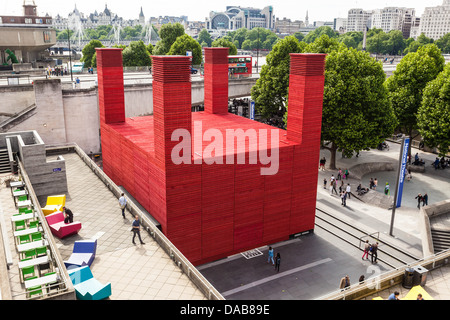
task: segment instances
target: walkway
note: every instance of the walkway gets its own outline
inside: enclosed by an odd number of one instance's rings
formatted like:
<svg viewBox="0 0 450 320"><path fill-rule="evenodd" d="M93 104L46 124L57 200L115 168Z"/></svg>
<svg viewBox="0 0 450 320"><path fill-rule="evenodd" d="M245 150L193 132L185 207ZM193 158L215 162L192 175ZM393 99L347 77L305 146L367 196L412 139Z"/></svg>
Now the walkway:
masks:
<svg viewBox="0 0 450 320"><path fill-rule="evenodd" d="M207 279L229 300L259 300L263 299L288 300L304 300L317 299L332 292L339 290L340 279L348 273L352 284L357 283L360 275L365 275L366 279L392 269L382 263L374 265L361 259L362 251L337 239L317 227L313 234L305 235L293 240L272 244L275 254L280 251L282 259L280 272L276 273L273 267L267 263L268 246L260 247L254 254L253 258L247 259L241 254L197 267ZM436 171L427 165L427 171L423 174L413 173L413 180L405 187L402 207L397 208L394 221L393 237L389 236L391 216L391 211L366 204L353 198L347 201L347 206L342 208L340 199L335 195L330 195L328 189L323 189L323 178L329 179L333 173L337 177L337 172L328 169L319 172L317 192L317 205L331 211L337 216L345 218L364 230L380 232L380 238L393 243L418 256L422 256L420 230L418 226L416 202L414 198L418 190L427 191L430 196L429 204L450 198L448 183L450 176L450 169ZM365 162L390 161L397 167L399 145L391 143L390 151L371 150L362 152L358 158L346 159L337 154L337 166L343 169ZM446 266L429 272L425 288L435 299L450 299L450 267ZM375 295L387 298L393 291L399 291L402 298L409 290L396 286ZM414 150L430 164L435 155ZM345 183L350 183L353 191L361 181L350 178ZM329 152L321 149L321 156L325 156L329 160ZM390 173L395 177L395 172Z"/></svg>
<svg viewBox="0 0 450 320"><path fill-rule="evenodd" d="M123 219L117 200L107 187L97 177L76 153L63 154L66 162L69 195L65 205L74 212L74 220L82 221L82 228L78 235L70 236L64 239L55 239L63 260L67 260L72 252L74 241L85 239L98 239L98 244L95 261L91 266L93 276L103 283L112 282L112 294L109 299L155 300L206 300L205 296L175 264L159 245L145 232L141 232L145 245L132 245L131 240L131 223L133 219L129 213ZM14 295L24 293L23 285L20 283L17 265L18 259L17 254L12 246L14 265L9 269L11 286ZM15 210L14 203L9 188L2 187L0 191L0 199L7 221ZM9 231L10 244L14 244L12 230Z"/></svg>

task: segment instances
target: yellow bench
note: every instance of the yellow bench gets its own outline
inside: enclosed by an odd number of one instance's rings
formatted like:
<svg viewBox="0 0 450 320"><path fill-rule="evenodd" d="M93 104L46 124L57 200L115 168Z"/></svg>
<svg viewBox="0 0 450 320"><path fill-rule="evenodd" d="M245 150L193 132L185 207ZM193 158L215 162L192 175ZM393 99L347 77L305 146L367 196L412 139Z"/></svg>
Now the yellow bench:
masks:
<svg viewBox="0 0 450 320"><path fill-rule="evenodd" d="M66 197L66 195L56 195L52 196L48 196L47 199L46 206L42 208L42 213L46 216L55 212L60 212L65 205Z"/></svg>
<svg viewBox="0 0 450 320"><path fill-rule="evenodd" d="M431 296L419 285L412 287L406 296L401 299L402 300L417 300L417 297L419 293L421 294L424 300L434 300L432 296Z"/></svg>

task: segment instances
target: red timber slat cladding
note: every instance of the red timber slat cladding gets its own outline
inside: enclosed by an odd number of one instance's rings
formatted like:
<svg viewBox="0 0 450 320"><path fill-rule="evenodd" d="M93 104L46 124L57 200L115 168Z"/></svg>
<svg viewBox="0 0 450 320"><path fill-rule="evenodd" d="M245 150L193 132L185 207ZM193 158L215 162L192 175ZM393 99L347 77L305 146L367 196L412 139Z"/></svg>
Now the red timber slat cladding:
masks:
<svg viewBox="0 0 450 320"><path fill-rule="evenodd" d="M228 56L229 48L205 48L204 79L204 108L205 112L212 113L224 114L228 113Z"/></svg>
<svg viewBox="0 0 450 320"><path fill-rule="evenodd" d="M314 228L317 181L317 164L319 160L323 97L324 86L325 54L291 54L289 89L289 100L287 134L288 139L299 143L294 149L294 164L302 164L293 166L292 205L290 224L290 233L292 234Z"/></svg>
<svg viewBox="0 0 450 320"><path fill-rule="evenodd" d="M191 260L195 261L201 259L201 166L185 164L175 164L171 156L172 150L180 141L172 141L171 137L175 130L182 129L191 134L192 129L191 112L191 81L190 72L191 58L184 56L153 56L153 108L155 157L165 172L165 188L166 222L165 231L167 236L177 248ZM190 156L192 160L192 150Z"/></svg>
<svg viewBox="0 0 450 320"><path fill-rule="evenodd" d="M173 130L182 128L193 134L193 125L197 120L203 123L202 133L209 129L219 130L225 138L227 129L257 130L264 129L270 131L275 128L228 113L190 112L190 62L187 57L174 57L153 57L154 67L154 116L131 118L121 122L107 124L104 117L101 124L104 170L116 183L132 190L134 196L161 224L163 232L170 240L194 265L204 263L246 250L286 239L292 234L313 229L314 223L317 180L317 164L319 156L321 113L321 104L317 100L323 89L323 72L318 75L308 73L299 75L291 71L291 83L289 111L294 116L288 118L288 131L279 130L279 171L273 176L261 176L261 164L249 164L249 152L259 152L264 146L251 141L242 149L235 148L229 152L235 159L234 164L207 164L204 157L202 164L174 164L171 158L172 147L180 141L170 141ZM244 163L238 163L236 159L241 152L246 154ZM202 152L211 142L201 140Z"/></svg>
<svg viewBox="0 0 450 320"><path fill-rule="evenodd" d="M101 122L109 124L114 123L125 122L124 94L123 68L122 66L122 48L112 49L96 48L97 58L98 82L99 108Z"/></svg>

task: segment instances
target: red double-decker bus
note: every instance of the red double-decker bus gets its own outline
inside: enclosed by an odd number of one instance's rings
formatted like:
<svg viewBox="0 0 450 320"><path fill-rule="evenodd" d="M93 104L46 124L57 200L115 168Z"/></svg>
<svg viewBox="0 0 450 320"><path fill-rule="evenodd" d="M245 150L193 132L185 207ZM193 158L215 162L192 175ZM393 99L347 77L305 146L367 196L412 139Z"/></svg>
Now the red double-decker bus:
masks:
<svg viewBox="0 0 450 320"><path fill-rule="evenodd" d="M252 56L248 55L235 55L233 56L228 56L228 68L230 76L231 77L250 77L252 73Z"/></svg>

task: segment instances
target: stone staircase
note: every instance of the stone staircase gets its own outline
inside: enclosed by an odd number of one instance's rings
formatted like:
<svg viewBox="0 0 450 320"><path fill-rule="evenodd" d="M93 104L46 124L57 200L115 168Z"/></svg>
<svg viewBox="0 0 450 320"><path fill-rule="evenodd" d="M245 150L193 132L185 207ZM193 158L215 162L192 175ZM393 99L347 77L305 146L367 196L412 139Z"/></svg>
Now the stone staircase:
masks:
<svg viewBox="0 0 450 320"><path fill-rule="evenodd" d="M431 229L431 233L433 244L434 252L437 253L445 250L450 249L450 231Z"/></svg>
<svg viewBox="0 0 450 320"><path fill-rule="evenodd" d="M0 174L5 173L11 173L11 169L9 160L8 153L6 148L1 148L0 151Z"/></svg>

